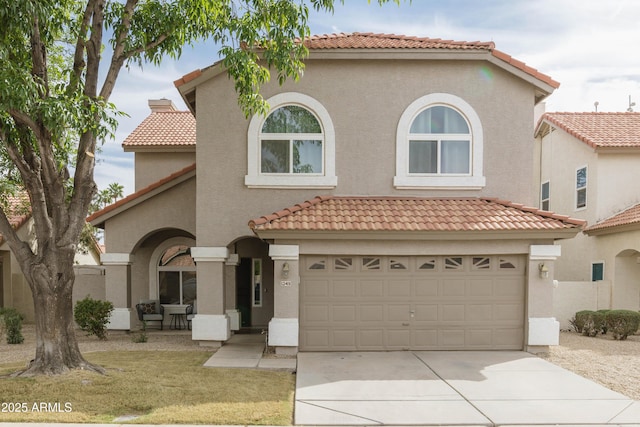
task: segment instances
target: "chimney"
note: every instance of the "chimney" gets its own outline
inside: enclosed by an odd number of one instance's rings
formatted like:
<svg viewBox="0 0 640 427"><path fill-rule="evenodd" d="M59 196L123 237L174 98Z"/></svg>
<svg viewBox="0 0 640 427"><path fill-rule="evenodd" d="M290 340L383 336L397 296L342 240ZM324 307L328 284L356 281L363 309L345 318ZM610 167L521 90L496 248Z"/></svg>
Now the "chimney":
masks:
<svg viewBox="0 0 640 427"><path fill-rule="evenodd" d="M152 99L148 100L148 105L152 112L164 112L177 111L177 108L171 100L164 98L160 99Z"/></svg>

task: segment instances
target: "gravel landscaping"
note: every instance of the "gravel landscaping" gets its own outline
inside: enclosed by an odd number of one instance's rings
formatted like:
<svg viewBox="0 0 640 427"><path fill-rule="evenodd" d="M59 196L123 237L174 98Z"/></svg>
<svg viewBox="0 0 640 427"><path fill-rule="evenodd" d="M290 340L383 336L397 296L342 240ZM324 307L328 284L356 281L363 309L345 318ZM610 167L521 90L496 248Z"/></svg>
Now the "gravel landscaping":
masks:
<svg viewBox="0 0 640 427"><path fill-rule="evenodd" d="M636 400L640 400L640 335L631 336L625 341L615 341L610 336L586 337L573 332L561 332L559 346L551 347L550 351L539 356L557 365L583 376ZM140 333L110 333L108 341L100 341L93 337L86 337L80 331L78 334L81 351L88 352L111 350L149 351L158 350L181 351L187 350L196 351L209 351L213 349L200 346L192 341L190 331L154 331L148 331L148 341L144 343L134 343L132 339ZM34 357L35 343L34 325L24 325L23 332L25 343L18 345L8 345L3 339L0 343L0 364L20 362L26 362Z"/></svg>

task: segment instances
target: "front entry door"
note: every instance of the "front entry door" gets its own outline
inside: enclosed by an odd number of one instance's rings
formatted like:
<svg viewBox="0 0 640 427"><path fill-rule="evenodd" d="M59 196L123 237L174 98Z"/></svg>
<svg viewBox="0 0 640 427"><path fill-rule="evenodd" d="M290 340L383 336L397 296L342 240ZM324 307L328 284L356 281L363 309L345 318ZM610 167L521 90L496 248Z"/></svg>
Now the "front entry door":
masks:
<svg viewBox="0 0 640 427"><path fill-rule="evenodd" d="M237 308L241 314L241 327L251 327L252 295L252 258L241 258L240 263L236 268L236 281L237 279L236 294Z"/></svg>

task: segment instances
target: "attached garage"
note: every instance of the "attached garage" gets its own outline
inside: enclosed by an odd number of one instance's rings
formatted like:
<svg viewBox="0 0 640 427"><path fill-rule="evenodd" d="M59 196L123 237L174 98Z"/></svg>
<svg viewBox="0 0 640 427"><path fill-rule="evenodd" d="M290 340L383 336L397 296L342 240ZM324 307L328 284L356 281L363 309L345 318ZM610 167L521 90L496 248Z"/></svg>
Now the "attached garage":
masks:
<svg viewBox="0 0 640 427"><path fill-rule="evenodd" d="M559 340L559 324L553 316L553 262L560 254L560 247L554 244L555 240L574 237L583 225L582 221L497 199L343 196L321 196L253 220L249 224L255 234L269 242L269 254L274 262L274 316L269 325L269 344L281 352L312 351L463 350L515 350L542 351Z"/></svg>
<svg viewBox="0 0 640 427"><path fill-rule="evenodd" d="M301 256L300 307L300 351L427 350L498 349L521 350L523 346L525 310L525 257L512 256L423 256L417 257L363 256Z"/></svg>

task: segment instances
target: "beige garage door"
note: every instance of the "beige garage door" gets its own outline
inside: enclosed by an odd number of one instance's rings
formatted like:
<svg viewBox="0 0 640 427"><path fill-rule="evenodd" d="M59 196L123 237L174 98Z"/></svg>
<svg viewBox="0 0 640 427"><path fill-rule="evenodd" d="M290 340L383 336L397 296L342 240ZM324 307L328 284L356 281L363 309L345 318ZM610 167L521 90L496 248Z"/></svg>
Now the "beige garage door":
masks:
<svg viewBox="0 0 640 427"><path fill-rule="evenodd" d="M307 351L403 350L522 349L524 338L525 258L516 256L459 256L417 257L342 256L307 256L301 258L300 317L300 350Z"/></svg>

